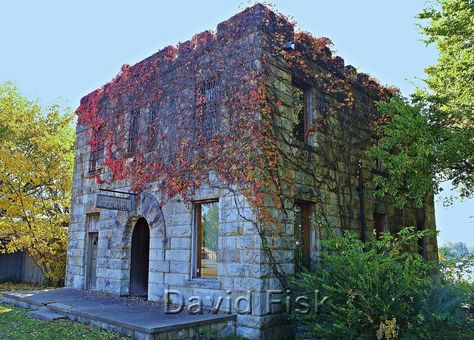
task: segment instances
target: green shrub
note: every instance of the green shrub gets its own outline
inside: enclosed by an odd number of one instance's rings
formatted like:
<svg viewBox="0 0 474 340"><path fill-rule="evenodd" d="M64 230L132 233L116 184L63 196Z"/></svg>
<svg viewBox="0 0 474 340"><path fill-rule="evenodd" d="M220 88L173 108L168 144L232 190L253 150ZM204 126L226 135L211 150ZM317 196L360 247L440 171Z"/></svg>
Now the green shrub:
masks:
<svg viewBox="0 0 474 340"><path fill-rule="evenodd" d="M426 232L414 232L412 228L406 228L394 236L385 233L381 239L362 243L354 233L347 233L342 237L326 241L319 265L313 265L310 272L301 273L292 282L295 295L305 295L312 299L310 306L314 306L314 291L318 290L319 300L327 297L316 312L315 307L307 314L292 314L298 338L390 339L399 338L410 338L424 339L445 338L448 333L450 339L460 338L470 326L467 312L461 309L462 302L465 298L464 292L456 287L435 285L431 277L436 272L437 264L426 261L413 250L419 237L426 236Z"/></svg>

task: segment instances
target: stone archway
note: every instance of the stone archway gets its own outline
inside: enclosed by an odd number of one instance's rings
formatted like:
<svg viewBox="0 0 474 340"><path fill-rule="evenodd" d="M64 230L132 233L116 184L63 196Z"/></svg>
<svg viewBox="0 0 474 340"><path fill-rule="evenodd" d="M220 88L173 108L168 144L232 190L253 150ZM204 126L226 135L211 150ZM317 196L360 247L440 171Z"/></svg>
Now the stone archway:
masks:
<svg viewBox="0 0 474 340"><path fill-rule="evenodd" d="M144 297L148 297L149 260L150 238L150 228L145 218L139 218L134 227L132 234L131 252L130 275L130 295Z"/></svg>
<svg viewBox="0 0 474 340"><path fill-rule="evenodd" d="M149 256L149 278L148 286L150 289L148 292L148 299L157 300L163 295L164 287L162 278L159 282L159 276L152 274L157 271L156 264L165 260L164 249L168 244L166 237L165 219L160 205L154 195L150 193L143 192L136 196L132 211L118 211L116 219L116 229L122 232L120 245L121 251L121 260L120 267L121 271L120 288L120 296L126 296L135 295L130 291L131 285L131 271L132 243L133 233L140 220L146 221L149 231L150 240L149 245L150 249L153 249Z"/></svg>

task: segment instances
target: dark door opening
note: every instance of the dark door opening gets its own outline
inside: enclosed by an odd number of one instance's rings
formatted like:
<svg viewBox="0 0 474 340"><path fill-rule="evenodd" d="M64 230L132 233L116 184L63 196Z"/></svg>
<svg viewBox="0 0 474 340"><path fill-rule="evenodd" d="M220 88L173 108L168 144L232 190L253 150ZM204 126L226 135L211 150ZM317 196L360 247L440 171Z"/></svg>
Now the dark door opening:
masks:
<svg viewBox="0 0 474 340"><path fill-rule="evenodd" d="M132 236L131 259L130 284L130 295L135 296L143 297L147 298L148 294L149 257L149 251L150 235L148 223L144 218L140 218L135 225Z"/></svg>

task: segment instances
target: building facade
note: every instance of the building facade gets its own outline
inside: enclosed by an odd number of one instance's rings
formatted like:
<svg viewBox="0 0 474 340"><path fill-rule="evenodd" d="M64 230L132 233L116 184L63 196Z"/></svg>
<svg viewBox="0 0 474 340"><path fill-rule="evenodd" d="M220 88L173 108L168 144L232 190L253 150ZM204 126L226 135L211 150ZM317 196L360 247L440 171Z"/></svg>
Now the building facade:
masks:
<svg viewBox="0 0 474 340"><path fill-rule="evenodd" d="M383 164L367 156L366 149L377 138L371 131L371 123L376 120L375 102L391 92L332 55L325 40L310 39L308 35L294 31L293 24L261 5L254 5L217 26L217 33L203 32L176 47L167 47L134 66L124 66L120 75L102 88L84 97L79 108L66 281L67 286L106 292L124 296L143 296L150 300L164 300L167 291L174 303L182 298L188 305L190 296L200 296L204 308L215 308L221 300L224 313L233 302L231 313L237 313L237 333L248 338L284 337L285 316L269 308L269 291L283 288L281 276L290 275L317 258L322 238L350 229L367 239L411 225L419 229L435 228L433 200L429 198L422 209L412 208L396 209L390 197L376 198L372 181L374 175L384 175ZM271 126L276 130L274 146L279 153L277 171L285 179L280 181L280 203L287 207L285 213L270 200L266 207L276 218L278 227L260 230L256 221L255 202L235 183L226 186L225 172L228 140L234 139L233 129L246 130L245 114L231 116L229 107L253 100L262 100L261 90L272 97ZM179 176L159 176L171 170L179 174L177 163L189 162L187 169L210 162L209 153L223 153L219 171L209 171L206 180L194 180L194 188L188 196L164 194L163 190L183 184L175 182ZM428 238L420 242L418 250L427 258L437 258L436 240ZM199 148L182 149L190 143L204 147L205 155L200 155ZM126 172L117 171L130 163L136 164ZM219 138L223 138L222 150L218 150ZM253 106L254 117L262 116ZM140 186L133 182L141 177ZM192 163L194 158L206 161ZM183 150L193 151L183 156Z"/></svg>

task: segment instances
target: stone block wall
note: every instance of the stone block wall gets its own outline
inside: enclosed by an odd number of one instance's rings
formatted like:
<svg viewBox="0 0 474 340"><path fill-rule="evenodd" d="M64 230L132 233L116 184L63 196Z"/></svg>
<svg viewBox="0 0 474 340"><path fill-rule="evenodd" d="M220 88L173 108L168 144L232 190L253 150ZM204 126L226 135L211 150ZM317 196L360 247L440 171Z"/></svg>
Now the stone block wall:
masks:
<svg viewBox="0 0 474 340"><path fill-rule="evenodd" d="M195 240L193 204L176 197L160 206L159 202L163 196L157 189L157 183L148 183L146 189L133 198L134 203L132 211L120 211L95 208L95 198L100 189L130 192L131 181L118 180L108 184L98 184L93 174L89 174L89 160L91 149L87 142L91 137L91 131L78 124L77 135L68 252L66 286L87 290L88 232L98 232L97 278L95 290L118 295L128 295L130 286L131 238L134 225L139 218L144 217L150 228L150 242L148 296L149 300L163 300L165 290L178 290L186 302L192 296L201 296L205 309L215 306L219 298L223 298L223 310L229 297L234 305L237 297L246 295L251 291L252 310L250 315L239 315L237 333L252 338L261 338L261 328L268 328L267 334L276 334L271 329L279 319L268 315L266 308L266 290L278 288L279 282L272 274L265 257L258 234L252 222L253 212L241 194L222 189L217 180L204 186L194 194L193 200L219 199L218 280L208 280L193 277L194 245ZM182 43L176 51L178 57L171 63L162 60L163 100L171 116L178 110L192 110L197 84L218 72L225 87L226 82L239 82L245 74L261 68L261 50L259 41L264 23L263 9L258 6L252 10L241 13L218 26L217 33L203 46L187 50L188 42ZM123 112L115 99L101 103L101 113L120 129L127 130L131 123L131 114L140 115L140 132L145 133L152 108L151 102L138 104L136 110ZM168 152L171 162L173 155L173 129L193 127L192 122L185 123L167 121L169 140L161 151ZM122 102L134 101L134 97L124 97ZM101 177L108 178L109 172L105 169ZM240 307L246 309L245 300ZM144 157L154 157L152 152ZM236 313L233 305L231 312Z"/></svg>
<svg viewBox="0 0 474 340"><path fill-rule="evenodd" d="M366 239L373 239L375 225L374 214L381 214L385 216L385 231L398 232L401 228L409 226L421 226L425 229L436 229L433 197L429 198L422 209L409 204L401 210L396 208L392 197L377 197L373 181L375 175L387 175L376 167L376 160L369 157L366 152L373 142L372 122L377 116L376 102L381 99L379 94L362 82L368 75L358 74L352 66L344 66L343 62L335 68L333 64L324 64L319 55L311 55L312 46L297 43L291 53L303 55L304 65L299 67L298 62L286 62L281 53L274 53L282 50L281 41L275 42L275 32L267 33L262 40L265 52L267 74L266 85L267 91L273 95L273 100L279 102L274 119L280 131L280 150L288 160L281 170L291 172L294 199L304 200L312 205L312 256L316 257L320 247L320 240L330 235L337 235L343 230L351 230L361 234L361 211L360 198L358 189L363 185L363 211L366 228L365 235ZM303 88L308 97L305 105L309 109L308 125L315 124L316 128L309 133L307 143L296 141L293 136L295 121L291 118L295 99L292 90L295 86ZM437 259L437 246L436 237L430 237L423 240L423 255L429 259ZM279 22L278 33L289 41L295 41L293 29L290 23ZM338 86L343 87L344 91L337 91ZM289 223L288 228L294 227Z"/></svg>

